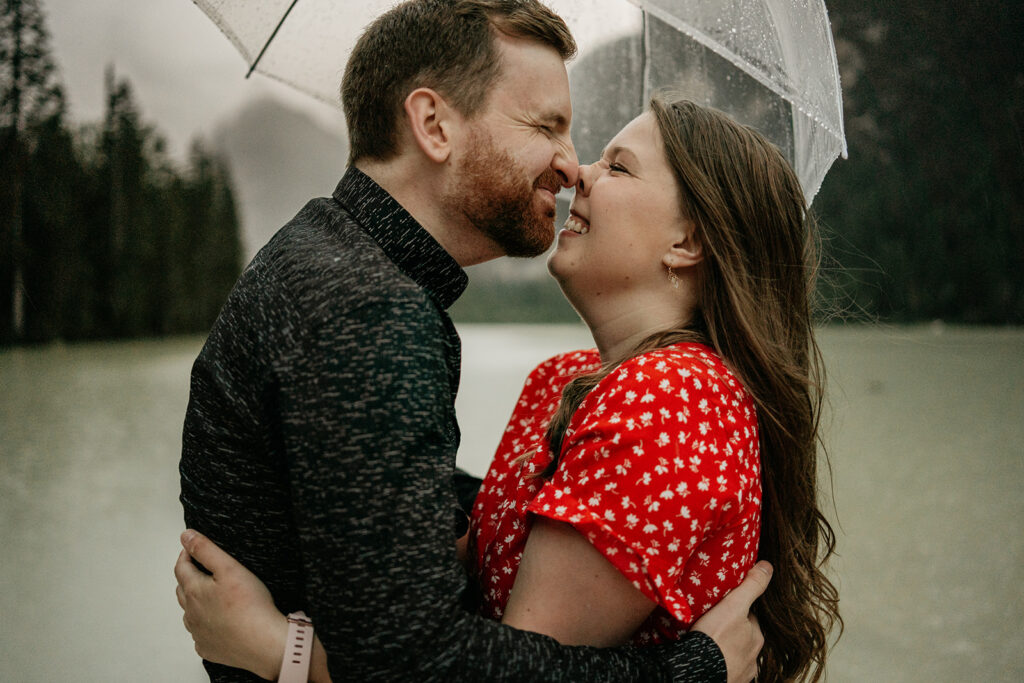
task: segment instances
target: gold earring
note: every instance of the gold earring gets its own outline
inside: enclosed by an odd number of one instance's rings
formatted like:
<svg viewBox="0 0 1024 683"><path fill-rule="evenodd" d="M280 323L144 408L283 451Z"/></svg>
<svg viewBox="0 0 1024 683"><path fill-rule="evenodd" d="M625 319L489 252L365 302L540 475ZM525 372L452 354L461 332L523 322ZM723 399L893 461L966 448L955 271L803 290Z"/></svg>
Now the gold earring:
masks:
<svg viewBox="0 0 1024 683"><path fill-rule="evenodd" d="M679 288L680 280L676 275L671 267L668 267L668 278L673 288L677 289Z"/></svg>

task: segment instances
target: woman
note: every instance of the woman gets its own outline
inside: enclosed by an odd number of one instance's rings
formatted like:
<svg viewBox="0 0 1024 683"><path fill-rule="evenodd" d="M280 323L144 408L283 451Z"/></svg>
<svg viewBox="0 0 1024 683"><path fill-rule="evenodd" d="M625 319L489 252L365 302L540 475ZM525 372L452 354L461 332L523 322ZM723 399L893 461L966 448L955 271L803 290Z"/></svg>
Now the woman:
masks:
<svg viewBox="0 0 1024 683"><path fill-rule="evenodd" d="M814 241L798 180L779 152L759 135L719 113L688 102L653 99L650 110L630 123L612 140L600 161L582 168L571 214L548 261L549 269L592 332L598 349L557 356L531 373L473 510L468 562L480 585L483 613L516 627L546 633L567 644L650 643L680 637L709 606L738 584L757 556L774 564L774 577L757 610L766 639L757 675L762 680L818 679L823 674L828 632L839 619L837 592L819 568L833 551L834 537L816 502L816 463L822 368L810 321ZM267 596L258 611L270 626L256 629L239 617L232 639L268 640L267 659L279 661L283 646L279 616Z"/></svg>

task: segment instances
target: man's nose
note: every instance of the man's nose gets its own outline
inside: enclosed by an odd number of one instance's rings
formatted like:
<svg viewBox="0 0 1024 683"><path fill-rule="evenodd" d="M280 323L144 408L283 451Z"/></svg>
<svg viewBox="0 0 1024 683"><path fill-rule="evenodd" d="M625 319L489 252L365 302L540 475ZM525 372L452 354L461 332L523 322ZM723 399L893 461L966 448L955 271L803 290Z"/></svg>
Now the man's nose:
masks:
<svg viewBox="0 0 1024 683"><path fill-rule="evenodd" d="M569 188L573 187L577 184L579 168L578 159L574 148L570 140L565 147L557 152L553 160L552 166L559 176L561 184L564 188Z"/></svg>

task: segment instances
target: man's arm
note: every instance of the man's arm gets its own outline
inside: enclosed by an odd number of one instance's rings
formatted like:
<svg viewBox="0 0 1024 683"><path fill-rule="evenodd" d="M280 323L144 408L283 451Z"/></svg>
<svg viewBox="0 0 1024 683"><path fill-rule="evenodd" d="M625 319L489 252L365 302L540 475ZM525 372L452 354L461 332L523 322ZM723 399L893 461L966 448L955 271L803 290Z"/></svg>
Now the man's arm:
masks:
<svg viewBox="0 0 1024 683"><path fill-rule="evenodd" d="M279 374L279 404L288 471L307 580L307 601L335 678L392 679L398 677L455 680L667 680L666 658L628 648L601 650L561 646L551 638L506 627L463 612L458 604L464 581L453 550L451 477L456 446L448 427L452 408L445 363L442 324L426 302L381 303L366 305L358 313L358 329L352 328L352 316L341 326L324 325L308 334L304 346L284 355ZM720 652L709 639L696 636L672 647L724 669ZM714 680L704 676L676 680Z"/></svg>
<svg viewBox="0 0 1024 683"><path fill-rule="evenodd" d="M188 530L182 536L183 551L175 566L177 600L185 612L184 623L195 641L196 651L205 659L254 672L267 679L275 678L280 668L288 628L286 618L276 607L267 589L256 576L201 534ZM729 683L747 683L756 671L756 659L763 641L755 619L749 615L751 605L767 585L771 567L763 562L755 566L741 585L727 595L698 622L688 645L666 651L674 670L682 673L676 680L721 680L722 672L714 668L715 644L702 630L715 632L728 656ZM309 676L311 681L330 681L326 655L319 639L315 639ZM194 558L212 573L200 572L193 563Z"/></svg>

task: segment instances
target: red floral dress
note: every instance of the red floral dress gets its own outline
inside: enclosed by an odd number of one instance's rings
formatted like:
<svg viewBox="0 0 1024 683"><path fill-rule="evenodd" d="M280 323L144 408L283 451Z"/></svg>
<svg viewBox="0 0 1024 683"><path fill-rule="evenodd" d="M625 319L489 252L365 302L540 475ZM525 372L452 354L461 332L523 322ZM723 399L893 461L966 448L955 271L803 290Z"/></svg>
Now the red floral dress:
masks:
<svg viewBox="0 0 1024 683"><path fill-rule="evenodd" d="M529 375L476 501L470 532L470 546L478 569L485 615L500 620L512 587L534 514L569 523L658 606L633 638L637 645L677 639L712 605L740 582L756 559L760 526L761 491L757 421L752 399L714 351L702 344L684 343L640 355L621 364L588 394L573 416L564 439L558 469L550 480L532 476L552 460L544 434L566 383L575 376L597 370L601 362L596 349L563 354L542 363ZM520 457L535 450L526 463Z"/></svg>

